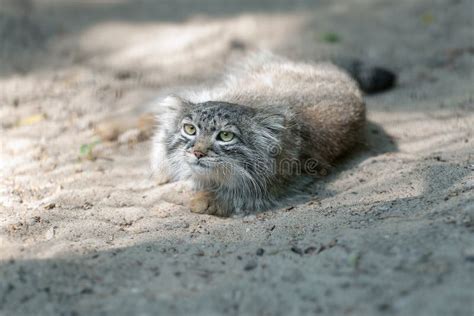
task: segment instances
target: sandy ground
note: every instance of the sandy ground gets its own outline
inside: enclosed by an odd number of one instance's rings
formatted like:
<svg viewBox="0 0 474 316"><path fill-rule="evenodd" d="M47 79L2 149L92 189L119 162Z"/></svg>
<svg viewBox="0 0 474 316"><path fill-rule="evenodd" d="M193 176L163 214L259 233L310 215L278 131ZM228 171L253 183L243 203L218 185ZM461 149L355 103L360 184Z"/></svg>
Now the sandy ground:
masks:
<svg viewBox="0 0 474 316"><path fill-rule="evenodd" d="M474 90L473 86L474 48L473 1L424 1L272 1L168 0L34 1L0 0L0 315L238 315L474 315ZM326 178L308 187L310 198L289 208L241 218L224 219L191 214L186 208L164 202L160 197L171 188L157 186L149 176L148 161L149 141L135 143L124 137L118 142L96 144L87 160L88 148L80 145L95 143L94 125L104 118L147 101L173 87L214 79L232 56L257 48L266 48L293 58L306 59L335 55L358 57L392 67L399 73L399 86L391 92L367 98L369 126L367 146L340 162L337 168Z"/></svg>

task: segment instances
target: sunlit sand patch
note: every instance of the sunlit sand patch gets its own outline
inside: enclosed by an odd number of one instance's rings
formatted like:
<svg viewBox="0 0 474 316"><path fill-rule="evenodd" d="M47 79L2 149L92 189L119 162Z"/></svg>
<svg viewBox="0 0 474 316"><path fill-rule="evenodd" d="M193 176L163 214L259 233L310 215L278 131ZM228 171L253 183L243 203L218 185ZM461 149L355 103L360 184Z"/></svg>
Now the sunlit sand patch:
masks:
<svg viewBox="0 0 474 316"><path fill-rule="evenodd" d="M134 23L112 22L98 24L85 31L80 38L80 48L90 55L99 56L100 62L110 67L135 67L139 70L149 68L158 69L166 72L183 73L191 73L197 68L209 68L209 64L202 64L201 60L211 64L224 58L232 47L233 41L252 42L258 42L257 48L270 48L282 43L290 35L295 35L308 18L301 14L277 14L273 15L255 14L247 14L235 17L223 19L219 18L201 17L189 20L183 23L155 22L157 23Z"/></svg>

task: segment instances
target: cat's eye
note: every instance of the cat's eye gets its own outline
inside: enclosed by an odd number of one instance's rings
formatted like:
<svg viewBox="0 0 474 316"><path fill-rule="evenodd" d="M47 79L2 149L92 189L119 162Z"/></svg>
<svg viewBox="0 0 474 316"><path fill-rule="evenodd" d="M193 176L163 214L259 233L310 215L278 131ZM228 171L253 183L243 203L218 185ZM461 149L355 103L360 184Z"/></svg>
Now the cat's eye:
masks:
<svg viewBox="0 0 474 316"><path fill-rule="evenodd" d="M228 142L232 140L234 138L234 134L231 132L225 131L221 131L218 135L218 139L224 142Z"/></svg>
<svg viewBox="0 0 474 316"><path fill-rule="evenodd" d="M190 124L184 124L183 127L184 132L189 135L195 135L196 133L196 127L194 125Z"/></svg>

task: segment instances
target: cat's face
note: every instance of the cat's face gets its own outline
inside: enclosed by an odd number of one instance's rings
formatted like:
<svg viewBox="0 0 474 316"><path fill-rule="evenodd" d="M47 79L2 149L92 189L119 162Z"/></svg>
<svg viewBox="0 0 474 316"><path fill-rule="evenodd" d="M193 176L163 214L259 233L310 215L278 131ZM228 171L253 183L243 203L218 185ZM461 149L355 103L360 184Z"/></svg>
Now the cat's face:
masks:
<svg viewBox="0 0 474 316"><path fill-rule="evenodd" d="M175 167L187 168L193 177L211 180L217 183L243 183L245 179L252 178L262 173L264 168L268 168L275 158L275 147L279 146L281 130L283 129L284 117L276 114L264 113L249 107L230 103L209 101L204 103L194 104L187 102L181 102L174 118L173 127L168 130L166 138L168 159L170 159Z"/></svg>

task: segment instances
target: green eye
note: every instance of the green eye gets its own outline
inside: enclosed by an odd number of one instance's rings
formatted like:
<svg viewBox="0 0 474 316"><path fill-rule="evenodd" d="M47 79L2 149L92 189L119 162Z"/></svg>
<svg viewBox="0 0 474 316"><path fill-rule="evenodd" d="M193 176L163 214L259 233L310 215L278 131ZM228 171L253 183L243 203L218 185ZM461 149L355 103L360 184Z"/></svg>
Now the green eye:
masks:
<svg viewBox="0 0 474 316"><path fill-rule="evenodd" d="M184 124L183 129L185 133L189 135L193 135L196 134L196 129L194 125L190 124Z"/></svg>
<svg viewBox="0 0 474 316"><path fill-rule="evenodd" d="M234 134L231 132L223 131L219 133L218 138L219 139L224 142L228 142L232 140L234 138Z"/></svg>

